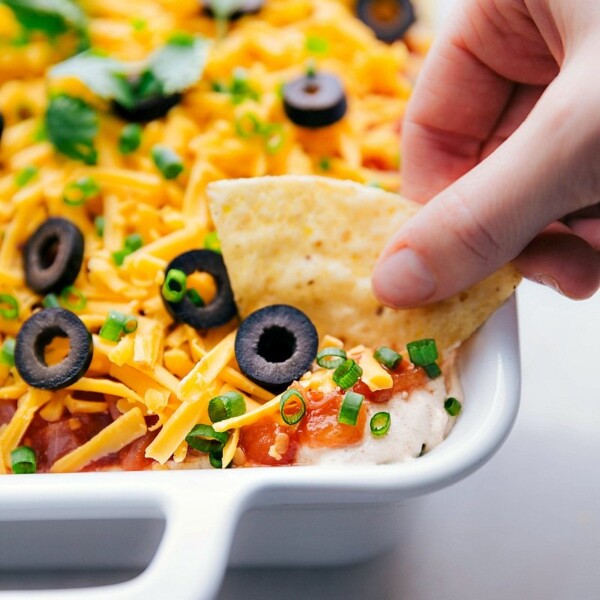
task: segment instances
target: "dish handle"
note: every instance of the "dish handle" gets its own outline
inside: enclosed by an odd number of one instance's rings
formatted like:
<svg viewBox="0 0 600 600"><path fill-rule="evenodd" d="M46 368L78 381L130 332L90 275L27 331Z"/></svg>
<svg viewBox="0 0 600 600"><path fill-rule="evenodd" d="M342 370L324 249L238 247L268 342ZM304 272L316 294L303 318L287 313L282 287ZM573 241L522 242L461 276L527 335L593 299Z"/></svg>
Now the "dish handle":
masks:
<svg viewBox="0 0 600 600"><path fill-rule="evenodd" d="M176 598L180 600L209 600L217 594L227 566L231 544L239 518L251 491L243 486L227 485L219 489L197 485L167 485L162 489L142 489L137 491L136 496L143 511L156 504L166 519L165 531L155 555L148 566L140 575L126 582L103 586L71 589L0 591L0 600L139 600L153 598ZM92 502L87 505L86 516L96 518L107 518L106 507L123 506L123 488L107 494L105 490L94 498L94 490L87 491L79 500ZM53 513L52 502L44 502L45 516L48 520L64 518L60 509ZM127 512L132 513L135 509L136 500L129 497ZM103 507L100 515L90 510L90 506ZM11 507L0 499L0 510ZM38 540L42 543L57 543L50 540ZM18 521L28 519L17 516ZM21 502L20 509L25 508Z"/></svg>

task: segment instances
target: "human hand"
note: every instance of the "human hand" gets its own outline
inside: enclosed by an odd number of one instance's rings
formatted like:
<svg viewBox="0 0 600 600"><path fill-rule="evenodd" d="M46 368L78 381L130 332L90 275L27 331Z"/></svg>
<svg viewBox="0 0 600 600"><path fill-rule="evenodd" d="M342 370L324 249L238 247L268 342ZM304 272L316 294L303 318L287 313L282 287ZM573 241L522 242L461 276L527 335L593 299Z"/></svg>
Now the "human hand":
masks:
<svg viewBox="0 0 600 600"><path fill-rule="evenodd" d="M476 283L512 259L525 276L550 286L574 299L591 297L600 285L600 88L595 70L600 56L600 2L593 0L462 0L431 52L413 94L403 125L403 194L426 205L412 220L392 237L374 270L373 289L381 301L396 308L440 300Z"/></svg>

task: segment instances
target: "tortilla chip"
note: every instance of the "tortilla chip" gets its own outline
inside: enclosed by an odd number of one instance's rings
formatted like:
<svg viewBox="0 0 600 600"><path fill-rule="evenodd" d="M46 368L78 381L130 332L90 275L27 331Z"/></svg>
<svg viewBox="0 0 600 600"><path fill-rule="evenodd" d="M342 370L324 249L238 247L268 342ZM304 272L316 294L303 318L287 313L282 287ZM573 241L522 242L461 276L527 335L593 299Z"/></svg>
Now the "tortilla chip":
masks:
<svg viewBox="0 0 600 600"><path fill-rule="evenodd" d="M363 344L375 347L385 344L400 349L413 340L434 337L442 351L466 339L512 294L520 278L515 268L509 265L477 285L447 300L417 309L397 310L382 306L376 299L371 289L371 272L380 253L390 236L419 210L419 205L394 194L352 182L309 176L282 176L221 181L211 184L208 189L210 207L239 311L242 317L264 306L279 303L290 304L302 310L313 320L321 337L326 333L342 339L349 345Z"/></svg>

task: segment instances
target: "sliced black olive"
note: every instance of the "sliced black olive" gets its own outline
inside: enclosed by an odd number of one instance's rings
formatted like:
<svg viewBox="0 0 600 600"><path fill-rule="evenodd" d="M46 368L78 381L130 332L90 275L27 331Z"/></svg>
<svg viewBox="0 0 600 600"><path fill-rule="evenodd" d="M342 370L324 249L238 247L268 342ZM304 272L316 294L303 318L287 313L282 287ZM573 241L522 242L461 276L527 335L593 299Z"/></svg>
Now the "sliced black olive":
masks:
<svg viewBox="0 0 600 600"><path fill-rule="evenodd" d="M57 217L46 220L27 241L24 248L23 257L26 283L29 288L39 294L58 293L75 281L82 265L84 249L84 238L78 227L66 219Z"/></svg>
<svg viewBox="0 0 600 600"><path fill-rule="evenodd" d="M3 134L4 128L4 117L2 113L0 113L0 141L1 139Z"/></svg>
<svg viewBox="0 0 600 600"><path fill-rule="evenodd" d="M257 14L262 8L264 4L264 0L246 0L233 12L227 17L231 21L239 19L246 15ZM204 14L214 18L214 13L213 6L215 2L219 2L219 0L201 0L201 4Z"/></svg>
<svg viewBox="0 0 600 600"><path fill-rule="evenodd" d="M186 323L197 329L206 329L223 325L235 317L237 311L227 271L221 254L210 250L203 249L185 252L171 261L166 269L166 273L173 269L182 271L187 275L197 272L205 272L213 277L217 290L215 298L209 303L203 306L197 306L187 294L178 302L170 302L162 297L167 310L176 321Z"/></svg>
<svg viewBox="0 0 600 600"><path fill-rule="evenodd" d="M242 372L256 383L275 393L281 392L310 369L318 351L318 336L316 328L308 317L301 311L289 305L271 305L250 314L240 325L235 342L235 353L238 364Z"/></svg>
<svg viewBox="0 0 600 600"><path fill-rule="evenodd" d="M285 113L292 122L302 127L317 128L333 124L343 118L347 110L347 102L345 93L339 78L330 74L319 73L305 75L290 82L284 86L283 95L283 102Z"/></svg>
<svg viewBox="0 0 600 600"><path fill-rule="evenodd" d="M390 43L402 38L408 29L415 21L415 13L410 0L358 0L356 11L359 18L374 31L378 39Z"/></svg>
<svg viewBox="0 0 600 600"><path fill-rule="evenodd" d="M49 390L57 390L68 386L79 380L86 372L91 362L93 354L92 336L80 319L70 311L60 308L48 308L35 313L23 323L16 338L14 354L15 367L24 381L32 387ZM68 338L70 345L68 355L59 363L49 366L44 359L45 348L56 337Z"/></svg>
<svg viewBox="0 0 600 600"><path fill-rule="evenodd" d="M127 107L114 100L112 104L113 112L122 119L134 123L146 123L163 117L175 106L180 103L182 96L181 92L165 96L159 94L137 100L133 107Z"/></svg>

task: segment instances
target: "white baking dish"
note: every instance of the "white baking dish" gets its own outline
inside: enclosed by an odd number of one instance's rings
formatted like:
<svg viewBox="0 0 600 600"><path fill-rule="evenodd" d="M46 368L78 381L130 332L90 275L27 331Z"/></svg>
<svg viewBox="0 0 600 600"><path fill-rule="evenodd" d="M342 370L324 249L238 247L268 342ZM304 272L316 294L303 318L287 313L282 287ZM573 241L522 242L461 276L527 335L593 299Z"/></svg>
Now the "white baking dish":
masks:
<svg viewBox="0 0 600 600"><path fill-rule="evenodd" d="M389 526L391 518L410 520L410 511L418 509L418 500L405 502L454 483L477 469L495 453L510 431L518 410L520 378L516 304L513 296L462 349L459 366L465 395L464 410L448 438L427 455L405 464L367 467L300 467L194 471L16 476L0 478L0 571L23 572L24 583L30 568L43 569L112 568L145 570L131 580L109 586L84 589L0 592L0 600L16 598L31 600L61 599L68 600L167 598L179 600L212 598L216 593L229 560L235 564L333 564L365 559L389 547L398 528Z"/></svg>

